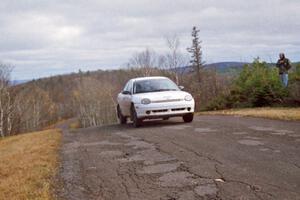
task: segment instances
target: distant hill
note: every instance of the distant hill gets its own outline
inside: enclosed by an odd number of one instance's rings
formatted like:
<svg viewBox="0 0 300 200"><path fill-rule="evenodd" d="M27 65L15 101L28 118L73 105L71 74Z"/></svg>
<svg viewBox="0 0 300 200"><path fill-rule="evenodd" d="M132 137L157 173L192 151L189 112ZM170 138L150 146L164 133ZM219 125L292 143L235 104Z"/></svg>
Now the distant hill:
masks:
<svg viewBox="0 0 300 200"><path fill-rule="evenodd" d="M219 73L228 73L237 72L243 68L243 66L251 63L243 62L216 62L218 63L214 63L206 64L204 65L205 69L215 69ZM114 74L114 73L122 71L125 72L123 68L119 70L100 70L84 72L83 74L86 76L96 76L101 74L110 73ZM60 79L66 77L77 77L81 75L78 73L72 73L70 74L65 74L49 77L48 77L37 79L37 81L41 81L58 78ZM185 67L181 67L174 70L183 73L188 73L193 71L192 67L191 66L187 66ZM14 85L18 85L29 82L32 82L32 80L13 80L12 83ZM300 62L293 62L292 64L293 66L300 65ZM276 65L276 63L269 63L270 67Z"/></svg>
<svg viewBox="0 0 300 200"><path fill-rule="evenodd" d="M225 73L239 72L243 67L245 65L251 63L243 62L216 62L218 63L205 64L204 67L206 69L216 69L217 72L220 73L224 74ZM178 71L182 73L188 73L193 71L192 67L190 66L185 66L187 67L182 67L175 70ZM294 62L293 61L292 66L295 66L300 65L300 62ZM275 63L269 63L267 64L271 67L273 67L277 64Z"/></svg>
<svg viewBox="0 0 300 200"><path fill-rule="evenodd" d="M29 82L29 80L13 80L12 83L12 85L17 85Z"/></svg>
<svg viewBox="0 0 300 200"><path fill-rule="evenodd" d="M242 69L244 65L249 64L250 63L242 62L221 62L217 63L207 64L206 63L205 68L214 68L218 71L217 72L221 73L225 73L233 70L238 70Z"/></svg>
<svg viewBox="0 0 300 200"><path fill-rule="evenodd" d="M219 73L228 73L233 71L237 71L241 69L245 64L249 64L250 63L242 62L219 62L215 63L205 64L204 67L206 69L217 69L215 70ZM178 71L182 73L188 73L193 71L192 67L190 66L185 66L187 67L182 67L175 70Z"/></svg>

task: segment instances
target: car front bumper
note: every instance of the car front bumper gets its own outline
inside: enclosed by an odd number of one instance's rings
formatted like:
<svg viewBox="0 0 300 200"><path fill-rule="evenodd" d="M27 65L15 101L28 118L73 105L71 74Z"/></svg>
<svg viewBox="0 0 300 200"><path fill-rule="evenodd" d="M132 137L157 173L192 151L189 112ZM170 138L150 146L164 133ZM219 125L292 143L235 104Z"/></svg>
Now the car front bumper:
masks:
<svg viewBox="0 0 300 200"><path fill-rule="evenodd" d="M146 105L142 104L135 104L135 108L137 115L138 118L143 119L151 119L169 117L182 116L189 113L194 113L194 111L195 103L193 99L192 101L181 101L177 102L161 103L151 103Z"/></svg>

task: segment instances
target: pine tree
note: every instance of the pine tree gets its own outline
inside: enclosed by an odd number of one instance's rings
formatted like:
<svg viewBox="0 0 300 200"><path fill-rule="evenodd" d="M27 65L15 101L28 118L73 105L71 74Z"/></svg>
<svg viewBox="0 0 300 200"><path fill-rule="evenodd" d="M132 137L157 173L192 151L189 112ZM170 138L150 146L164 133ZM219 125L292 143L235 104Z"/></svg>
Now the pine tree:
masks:
<svg viewBox="0 0 300 200"><path fill-rule="evenodd" d="M192 30L192 47L188 48L187 49L188 52L192 54L191 57L192 58L190 62L191 63L193 68L196 73L197 79L199 82L200 84L201 80L201 72L203 69L202 55L201 44L202 41L199 38L199 33L200 31L195 25Z"/></svg>

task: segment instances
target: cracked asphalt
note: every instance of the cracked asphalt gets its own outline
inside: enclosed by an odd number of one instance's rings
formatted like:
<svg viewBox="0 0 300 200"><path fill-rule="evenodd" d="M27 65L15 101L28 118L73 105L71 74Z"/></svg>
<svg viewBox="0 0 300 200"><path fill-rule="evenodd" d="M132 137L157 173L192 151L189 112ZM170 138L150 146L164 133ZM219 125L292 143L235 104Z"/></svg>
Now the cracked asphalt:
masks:
<svg viewBox="0 0 300 200"><path fill-rule="evenodd" d="M254 199L270 199L287 200L300 199L300 122L291 122L254 118L245 118L233 116L197 116L193 123L183 123L180 118L167 121L146 122L143 127L136 129L129 124L124 126L116 125L70 131L64 128L63 145L61 151L61 166L58 178L60 184L56 191L59 199L66 199L83 200L87 199L110 200L178 200L211 199L237 199L241 200Z"/></svg>

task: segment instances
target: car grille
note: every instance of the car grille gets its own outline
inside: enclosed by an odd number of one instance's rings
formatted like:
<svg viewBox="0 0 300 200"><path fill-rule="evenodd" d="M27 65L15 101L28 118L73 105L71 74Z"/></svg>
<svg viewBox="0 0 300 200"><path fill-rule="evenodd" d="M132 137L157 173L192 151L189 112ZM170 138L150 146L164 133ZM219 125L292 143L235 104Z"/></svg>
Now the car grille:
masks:
<svg viewBox="0 0 300 200"><path fill-rule="evenodd" d="M187 108L177 108L173 109L170 110L174 111L182 111L186 109Z"/></svg>
<svg viewBox="0 0 300 200"><path fill-rule="evenodd" d="M151 101L151 103L162 103L171 102L175 102L182 101L182 99L167 99L165 100L161 100Z"/></svg>
<svg viewBox="0 0 300 200"><path fill-rule="evenodd" d="M186 111L191 111L191 107L188 107L184 108L176 108L168 109L152 110L147 110L146 113L148 115L152 113L156 114L157 113L162 113L171 112L170 114L173 112L177 113L175 112L179 111L183 111L188 110Z"/></svg>
<svg viewBox="0 0 300 200"><path fill-rule="evenodd" d="M151 112L156 113L167 112L169 110L165 109L161 109L163 110L154 110Z"/></svg>

